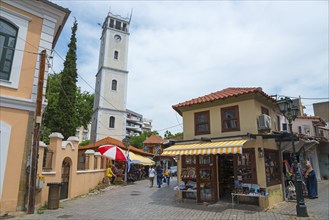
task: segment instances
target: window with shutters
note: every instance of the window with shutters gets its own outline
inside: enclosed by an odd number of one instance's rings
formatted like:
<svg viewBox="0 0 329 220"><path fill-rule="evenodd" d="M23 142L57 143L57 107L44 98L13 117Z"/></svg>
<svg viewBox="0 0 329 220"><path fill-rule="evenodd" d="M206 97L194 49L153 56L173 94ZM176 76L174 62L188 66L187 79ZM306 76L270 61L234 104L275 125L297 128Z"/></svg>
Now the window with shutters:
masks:
<svg viewBox="0 0 329 220"><path fill-rule="evenodd" d="M13 63L13 61L15 50L18 28L13 25L5 20L0 18L0 79L3 80L9 80Z"/></svg>
<svg viewBox="0 0 329 220"><path fill-rule="evenodd" d="M202 112L198 112L194 114L195 126L195 135L210 134L210 112L208 111L204 111Z"/></svg>

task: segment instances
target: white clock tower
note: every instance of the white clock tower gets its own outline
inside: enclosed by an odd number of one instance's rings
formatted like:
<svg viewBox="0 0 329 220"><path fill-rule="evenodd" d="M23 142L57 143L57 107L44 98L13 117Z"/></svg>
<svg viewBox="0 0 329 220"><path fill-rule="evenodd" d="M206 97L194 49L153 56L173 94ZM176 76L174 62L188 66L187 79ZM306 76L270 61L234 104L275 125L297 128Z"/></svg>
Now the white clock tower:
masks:
<svg viewBox="0 0 329 220"><path fill-rule="evenodd" d="M130 18L124 18L120 16L109 13L104 22L102 27L102 31L100 51L98 70L96 76L95 95L91 131L91 143L109 136L119 140L122 140L126 135L126 115L127 85L128 75L127 66L128 48L129 30Z"/></svg>

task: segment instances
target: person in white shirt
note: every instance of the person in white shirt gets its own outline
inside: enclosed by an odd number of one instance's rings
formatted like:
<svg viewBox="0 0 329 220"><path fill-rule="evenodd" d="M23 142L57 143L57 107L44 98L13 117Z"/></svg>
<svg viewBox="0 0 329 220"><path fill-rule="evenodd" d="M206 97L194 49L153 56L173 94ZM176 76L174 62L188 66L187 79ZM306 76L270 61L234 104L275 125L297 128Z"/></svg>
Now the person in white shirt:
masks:
<svg viewBox="0 0 329 220"><path fill-rule="evenodd" d="M149 169L149 175L150 183L150 187L153 187L153 185L155 174L155 170L153 166L152 165Z"/></svg>

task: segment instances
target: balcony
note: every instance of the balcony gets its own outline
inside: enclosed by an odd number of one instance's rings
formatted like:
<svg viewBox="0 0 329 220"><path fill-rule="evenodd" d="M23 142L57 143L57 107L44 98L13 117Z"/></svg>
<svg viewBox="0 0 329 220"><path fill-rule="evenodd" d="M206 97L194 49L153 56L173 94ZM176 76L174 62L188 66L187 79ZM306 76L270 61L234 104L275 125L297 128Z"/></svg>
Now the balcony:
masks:
<svg viewBox="0 0 329 220"><path fill-rule="evenodd" d="M132 116L127 116L127 121L141 122L141 118L136 117Z"/></svg>
<svg viewBox="0 0 329 220"><path fill-rule="evenodd" d="M134 130L132 131L142 132L142 131L141 127L139 127L132 125L127 125L126 128L128 130Z"/></svg>

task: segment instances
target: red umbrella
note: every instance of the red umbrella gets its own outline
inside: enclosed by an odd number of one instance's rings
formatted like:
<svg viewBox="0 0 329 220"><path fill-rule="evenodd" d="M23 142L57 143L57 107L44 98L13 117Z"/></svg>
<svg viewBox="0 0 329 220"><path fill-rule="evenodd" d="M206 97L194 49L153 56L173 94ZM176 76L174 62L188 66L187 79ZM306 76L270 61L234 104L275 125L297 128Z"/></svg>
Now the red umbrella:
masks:
<svg viewBox="0 0 329 220"><path fill-rule="evenodd" d="M123 150L120 148L114 145L103 145L98 148L98 152L102 153L100 154L102 155L113 160L118 161L127 161L127 159Z"/></svg>

